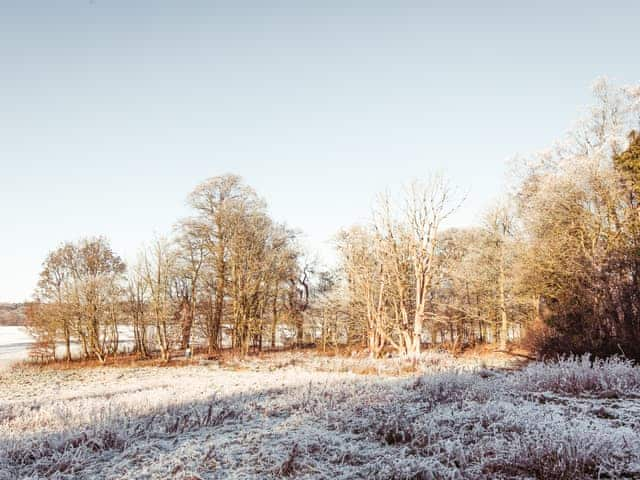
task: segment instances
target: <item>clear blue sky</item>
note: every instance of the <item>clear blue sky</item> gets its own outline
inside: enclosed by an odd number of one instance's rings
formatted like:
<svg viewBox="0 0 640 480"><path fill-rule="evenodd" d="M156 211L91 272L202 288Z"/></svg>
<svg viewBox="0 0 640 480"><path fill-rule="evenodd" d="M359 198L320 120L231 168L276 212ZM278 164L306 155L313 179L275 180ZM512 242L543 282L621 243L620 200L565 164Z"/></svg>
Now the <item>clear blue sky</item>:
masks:
<svg viewBox="0 0 640 480"><path fill-rule="evenodd" d="M441 168L470 196L455 221L462 224L473 222L482 208L502 190L507 157L547 146L566 129L590 100L589 86L596 77L605 75L622 84L639 81L640 2L539 2L265 1L252 2L96 0L74 1L0 0L0 301L29 298L45 254L61 242L89 235L105 234L124 258L133 259L139 247L156 233L168 233L175 220L186 214L185 197L196 184L207 177L227 172L239 173L267 199L273 216L303 230L313 248L327 249L325 242L340 227L366 219L375 193Z"/></svg>

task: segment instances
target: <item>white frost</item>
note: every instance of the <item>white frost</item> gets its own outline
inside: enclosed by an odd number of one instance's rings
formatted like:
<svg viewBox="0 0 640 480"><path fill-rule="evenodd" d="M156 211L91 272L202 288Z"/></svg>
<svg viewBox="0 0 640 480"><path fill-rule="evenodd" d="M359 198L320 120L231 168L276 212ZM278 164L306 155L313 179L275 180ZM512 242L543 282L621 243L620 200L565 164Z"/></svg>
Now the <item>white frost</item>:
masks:
<svg viewBox="0 0 640 480"><path fill-rule="evenodd" d="M471 366L451 369L455 362L446 355L426 355L419 366L420 375L386 376L385 369L403 371L399 361L380 361L381 375L357 375L358 359L319 358L308 354L284 354L258 361L236 362L232 365L153 368L110 368L79 370L15 369L0 378L0 479L27 478L101 478L264 479L285 477L314 479L545 478L639 478L640 469L640 370L627 362L615 360L596 364L591 374L583 358L547 365L533 364L521 371L480 370ZM361 371L369 371L373 361L362 360Z"/></svg>

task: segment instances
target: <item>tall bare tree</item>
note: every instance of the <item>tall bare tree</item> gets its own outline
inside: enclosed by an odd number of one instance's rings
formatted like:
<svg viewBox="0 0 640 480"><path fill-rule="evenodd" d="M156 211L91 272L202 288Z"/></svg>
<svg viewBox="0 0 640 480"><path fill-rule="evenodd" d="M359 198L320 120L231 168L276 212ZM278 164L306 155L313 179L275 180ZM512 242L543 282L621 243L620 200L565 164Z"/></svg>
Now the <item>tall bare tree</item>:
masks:
<svg viewBox="0 0 640 480"><path fill-rule="evenodd" d="M149 312L155 328L156 340L163 360L167 362L170 358L170 351L177 336L176 332L178 328L175 321L175 306L172 295L172 289L177 269L177 254L173 245L165 238L159 237L142 253L139 266L139 272L145 283L149 294L148 302L149 306Z"/></svg>

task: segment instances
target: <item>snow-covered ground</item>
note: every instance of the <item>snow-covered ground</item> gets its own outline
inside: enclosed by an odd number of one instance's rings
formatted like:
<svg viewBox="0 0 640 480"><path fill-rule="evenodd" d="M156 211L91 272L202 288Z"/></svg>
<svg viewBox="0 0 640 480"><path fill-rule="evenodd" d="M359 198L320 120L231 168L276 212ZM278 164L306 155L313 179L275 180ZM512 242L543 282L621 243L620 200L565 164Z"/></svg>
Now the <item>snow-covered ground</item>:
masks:
<svg viewBox="0 0 640 480"><path fill-rule="evenodd" d="M33 343L33 339L24 327L14 326L0 326L0 371L14 362L28 358L28 348Z"/></svg>
<svg viewBox="0 0 640 480"><path fill-rule="evenodd" d="M419 366L420 374L406 374L398 361L381 361L380 374L359 375L353 371L371 372L371 360L360 366L357 359L322 358L307 354L282 354L258 361L171 367L96 368L79 370L15 369L0 375L0 479L30 478L249 479L301 478L310 479L525 479L640 478L640 369L618 360L592 365L585 358L548 365L534 363L516 372L483 369L466 362L458 368L455 360L445 354L424 356Z"/></svg>
<svg viewBox="0 0 640 480"><path fill-rule="evenodd" d="M34 342L33 338L24 327L14 326L0 326L0 370L5 369L14 363L28 358L29 354L29 348ZM134 343L133 330L130 326L118 325L119 341L119 349L122 351L131 349ZM77 356L80 354L80 345L74 341L72 343L72 355ZM64 346L60 344L56 346L56 354L60 357L64 355Z"/></svg>

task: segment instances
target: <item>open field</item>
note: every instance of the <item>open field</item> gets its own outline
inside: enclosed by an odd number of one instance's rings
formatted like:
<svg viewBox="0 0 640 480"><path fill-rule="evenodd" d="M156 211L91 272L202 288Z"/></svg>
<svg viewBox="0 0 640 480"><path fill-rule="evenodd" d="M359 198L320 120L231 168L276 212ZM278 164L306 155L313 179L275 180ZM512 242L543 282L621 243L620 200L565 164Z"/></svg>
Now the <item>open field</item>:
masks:
<svg viewBox="0 0 640 480"><path fill-rule="evenodd" d="M34 341L32 336L28 333L24 327L18 326L0 326L0 372L11 364L28 358L28 351L29 347Z"/></svg>
<svg viewBox="0 0 640 480"><path fill-rule="evenodd" d="M615 359L592 367L585 358L548 365L532 363L517 372L484 368L472 359L459 361L446 354L426 353L413 374L401 360L374 361L334 357L320 357L310 353L284 353L257 360L174 367L115 367L84 369L14 368L0 375L0 478L176 478L189 479L268 478L349 479L514 478L565 479L592 478L640 478L640 369Z"/></svg>
<svg viewBox="0 0 640 480"><path fill-rule="evenodd" d="M23 326L4 326L0 325L0 371L7 368L15 363L29 358L29 348L34 343L34 339ZM125 351L131 349L133 344L133 334L132 329L128 326L122 325L118 327L119 335L119 347L120 351ZM80 356L81 348L77 341L72 341L71 346L72 356L76 357ZM60 343L56 345L56 354L59 358L63 358L64 354L64 345Z"/></svg>

